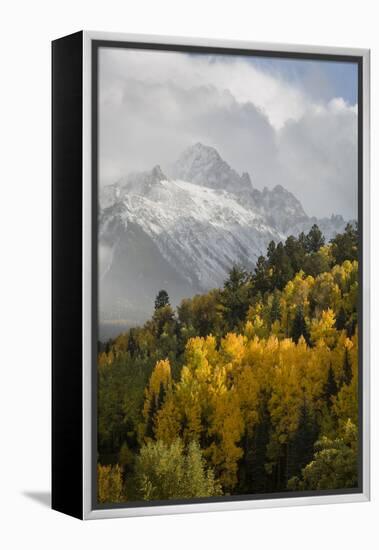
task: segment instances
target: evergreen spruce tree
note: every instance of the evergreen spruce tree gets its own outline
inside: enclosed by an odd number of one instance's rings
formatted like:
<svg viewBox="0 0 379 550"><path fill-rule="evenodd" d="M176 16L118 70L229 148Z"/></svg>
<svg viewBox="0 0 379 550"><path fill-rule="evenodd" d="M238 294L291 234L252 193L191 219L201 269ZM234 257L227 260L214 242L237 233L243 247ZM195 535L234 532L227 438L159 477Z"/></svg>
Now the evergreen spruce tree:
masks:
<svg viewBox="0 0 379 550"><path fill-rule="evenodd" d="M306 248L307 238L304 232L301 232L298 237L298 242L305 255L306 251Z"/></svg>
<svg viewBox="0 0 379 550"><path fill-rule="evenodd" d="M353 225L349 223L346 227L344 233L336 235L331 241L331 247L332 255L336 264L342 264L346 260L358 260L358 252L359 246L358 229L357 224Z"/></svg>
<svg viewBox="0 0 379 550"><path fill-rule="evenodd" d="M351 363L349 357L348 349L346 348L345 347L342 378L342 383L348 385L351 383L352 377L352 368Z"/></svg>
<svg viewBox="0 0 379 550"><path fill-rule="evenodd" d="M335 377L334 372L331 366L329 366L327 379L324 385L323 391L323 395L325 400L330 408L333 403L333 399L332 399L337 393L338 389Z"/></svg>
<svg viewBox="0 0 379 550"><path fill-rule="evenodd" d="M335 326L337 330L344 330L346 326L347 320L348 320L346 312L343 306L341 306L338 311L336 318Z"/></svg>
<svg viewBox="0 0 379 550"><path fill-rule="evenodd" d="M299 305L296 310L295 317L293 321L291 332L291 337L297 344L302 335L308 344L309 342L309 333L307 325L305 319L303 311L303 306Z"/></svg>
<svg viewBox="0 0 379 550"><path fill-rule="evenodd" d="M309 253L314 253L318 252L321 247L325 244L325 239L321 231L318 226L314 224L307 235L305 241L306 251Z"/></svg>
<svg viewBox="0 0 379 550"><path fill-rule="evenodd" d="M276 321L280 321L281 319L280 295L280 293L276 292L275 292L274 291L273 299L270 311L270 320L272 324Z"/></svg>
<svg viewBox="0 0 379 550"><path fill-rule="evenodd" d="M304 244L302 240L302 237L297 239L293 236L289 236L285 242L285 251L290 260L293 271L295 274L303 268L304 260L306 253ZM302 235L305 238L304 232Z"/></svg>
<svg viewBox="0 0 379 550"><path fill-rule="evenodd" d="M222 305L224 309L224 316L227 322L228 329L233 330L238 327L240 323L244 321L249 307L249 300L251 292L251 276L245 269L239 266L233 266L229 273L229 278L225 281L223 289L220 296Z"/></svg>
<svg viewBox="0 0 379 550"><path fill-rule="evenodd" d="M160 382L159 392L152 400L146 425L145 435L148 437L153 439L155 436L155 418L156 414L159 410L163 404L165 397L165 390L164 385Z"/></svg>
<svg viewBox="0 0 379 550"><path fill-rule="evenodd" d="M312 460L314 452L314 445L318 436L318 431L317 424L314 417L310 412L309 408L305 400L304 401L300 410L298 427L295 433L288 443L287 456L287 464L286 481L288 482L292 477L300 474L302 469Z"/></svg>
<svg viewBox="0 0 379 550"><path fill-rule="evenodd" d="M272 270L272 287L277 289L282 290L290 279L293 277L294 273L289 256L287 254L283 243L279 242L275 249L270 250L270 244L268 255L269 260L268 262L269 266Z"/></svg>
<svg viewBox="0 0 379 550"><path fill-rule="evenodd" d="M159 339L163 332L167 331L175 333L176 329L176 324L175 315L174 311L170 305L166 305L156 309L153 316L153 319L156 331L156 335Z"/></svg>
<svg viewBox="0 0 379 550"><path fill-rule="evenodd" d="M160 290L157 295L155 301L155 310L157 310L165 306L171 305L170 304L169 297L167 291L165 290Z"/></svg>
<svg viewBox="0 0 379 550"><path fill-rule="evenodd" d="M267 257L270 264L274 256L276 249L276 245L274 241L270 241L270 242L267 249Z"/></svg>
<svg viewBox="0 0 379 550"><path fill-rule="evenodd" d="M131 328L129 332L129 334L127 346L127 350L132 358L135 356L138 351L138 344L137 340L135 336L135 329Z"/></svg>
<svg viewBox="0 0 379 550"><path fill-rule="evenodd" d="M347 335L350 339L354 334L356 329L357 323L357 321L356 316L352 315L346 324Z"/></svg>
<svg viewBox="0 0 379 550"><path fill-rule="evenodd" d="M253 445L253 455L251 467L251 491L254 493L264 493L267 489L267 477L268 477L265 465L267 461L267 447L270 437L270 416L268 408L268 401L267 397L263 397L263 403L261 407L260 420L255 430Z"/></svg>
<svg viewBox="0 0 379 550"><path fill-rule="evenodd" d="M264 256L259 256L255 268L254 267L253 282L254 290L258 293L259 291L262 295L267 291L271 290L271 283L267 267L267 262Z"/></svg>
<svg viewBox="0 0 379 550"><path fill-rule="evenodd" d="M270 429L270 417L268 407L268 400L263 392L262 394L262 404L260 408L260 416L258 424L254 428L252 434L246 429L240 444L244 452L239 464L239 472L238 476L239 480L238 489L241 494L264 493L267 489L267 474L265 466L267 459L267 446L269 441Z"/></svg>

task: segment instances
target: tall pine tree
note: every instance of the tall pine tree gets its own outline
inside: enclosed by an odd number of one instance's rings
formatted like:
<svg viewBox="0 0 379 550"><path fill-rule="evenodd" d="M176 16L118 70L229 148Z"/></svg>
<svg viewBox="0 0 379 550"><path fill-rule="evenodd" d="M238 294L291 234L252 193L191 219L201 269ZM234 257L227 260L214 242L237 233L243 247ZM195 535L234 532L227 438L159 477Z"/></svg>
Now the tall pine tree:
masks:
<svg viewBox="0 0 379 550"><path fill-rule="evenodd" d="M300 474L302 469L312 460L314 452L314 445L318 436L318 431L317 424L314 417L311 413L305 399L300 409L298 428L288 443L287 456L287 482L291 478Z"/></svg>
<svg viewBox="0 0 379 550"><path fill-rule="evenodd" d="M302 335L307 343L309 343L309 333L307 325L305 319L302 306L298 304L296 311L294 319L292 324L291 335L292 339L297 343Z"/></svg>
<svg viewBox="0 0 379 550"><path fill-rule="evenodd" d="M273 298L270 310L270 318L271 324L275 322L276 321L280 321L281 319L281 314L280 297L280 293L276 292L274 292Z"/></svg>
<svg viewBox="0 0 379 550"><path fill-rule="evenodd" d="M325 244L325 239L321 231L318 226L314 224L307 235L305 241L306 251L309 253L314 253L318 252L321 247Z"/></svg>
<svg viewBox="0 0 379 550"><path fill-rule="evenodd" d="M169 297L167 291L162 289L158 293L156 297L154 307L155 305L155 310L157 310L163 307L170 305Z"/></svg>
<svg viewBox="0 0 379 550"><path fill-rule="evenodd" d="M328 370L328 374L327 379L324 385L323 392L323 396L329 407L329 408L332 406L333 402L333 397L337 394L338 388L333 369L331 365L330 365Z"/></svg>
<svg viewBox="0 0 379 550"><path fill-rule="evenodd" d="M349 356L349 353L347 348L345 348L344 358L342 376L342 383L348 385L351 383L352 377L352 368Z"/></svg>

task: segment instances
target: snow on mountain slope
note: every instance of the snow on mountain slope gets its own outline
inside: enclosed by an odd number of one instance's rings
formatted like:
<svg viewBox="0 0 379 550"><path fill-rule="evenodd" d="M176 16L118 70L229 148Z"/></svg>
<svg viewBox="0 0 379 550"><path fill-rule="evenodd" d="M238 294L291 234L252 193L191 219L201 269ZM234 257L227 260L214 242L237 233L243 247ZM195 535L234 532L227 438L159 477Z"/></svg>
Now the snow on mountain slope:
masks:
<svg viewBox="0 0 379 550"><path fill-rule="evenodd" d="M259 213L238 203L231 194L180 180L170 180L166 179L147 186L143 184L143 193L140 193L135 181L123 186L118 200L113 208L105 210L100 227L100 241L106 237L106 231L116 211L126 230L128 223L137 224L156 244L167 261L174 265L179 266L186 279L204 289L210 288L222 284L226 273L234 263L247 263L252 267L259 255L265 251L268 240L278 240L285 237L267 225L263 216Z"/></svg>
<svg viewBox="0 0 379 550"><path fill-rule="evenodd" d="M238 193L244 191L251 191L252 185L249 174L245 173L241 176L225 162L214 148L198 143L185 150L172 167L172 178L179 179L201 185L216 189L223 189L234 193Z"/></svg>
<svg viewBox="0 0 379 550"><path fill-rule="evenodd" d="M265 253L269 242L284 240L288 235L308 231L313 223L318 223L328 238L344 228L345 221L339 216L323 220L308 217L297 199L280 185L261 191L254 189L248 175L239 176L220 156L215 149L197 144L183 153L170 172L176 177L168 178L158 165L150 171L130 174L116 183L101 190L99 198L99 216L100 302L101 318L121 318L127 314L136 320L149 317L155 295L162 287L167 289L174 305L183 298L221 285L233 264L241 264L252 270L258 257Z"/></svg>

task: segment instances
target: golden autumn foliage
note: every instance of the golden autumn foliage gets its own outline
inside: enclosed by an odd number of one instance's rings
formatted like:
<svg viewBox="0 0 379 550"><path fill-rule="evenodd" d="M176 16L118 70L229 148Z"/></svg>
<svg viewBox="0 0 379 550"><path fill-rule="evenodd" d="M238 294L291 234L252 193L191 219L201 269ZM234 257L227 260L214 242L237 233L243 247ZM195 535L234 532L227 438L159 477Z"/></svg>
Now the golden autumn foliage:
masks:
<svg viewBox="0 0 379 550"><path fill-rule="evenodd" d="M166 359L157 362L151 375L148 386L145 390L145 398L143 408L143 416L144 422L143 431L148 437L152 436L155 429L156 414L160 408L166 395L171 388L171 370L169 361Z"/></svg>
<svg viewBox="0 0 379 550"><path fill-rule="evenodd" d="M262 339L229 333L221 342L218 351L213 337L190 339L187 344L184 364L180 380L172 386L172 391L157 415L156 436L168 444L180 436L185 442L200 441L205 455L214 468L225 490L232 490L237 482L238 462L243 453L240 442L245 429L252 435L259 418L260 396L263 392L271 396L268 403L272 427L272 437L279 446L288 443L298 428L300 411L305 400L314 415L322 409L323 394L330 365L334 367L336 380L341 380L346 349L352 361L356 348L356 336L351 340L343 335L337 343L333 332L333 346L329 347L334 320L329 311L321 318L316 347L309 347L302 338L296 345L290 338L280 340L275 337ZM354 373L351 384L342 386L336 397L333 412L344 421L349 418L356 422L357 399L356 392L356 376Z"/></svg>
<svg viewBox="0 0 379 550"><path fill-rule="evenodd" d="M170 305L166 303L156 309L153 318L144 325L118 337L98 356L101 417L99 423L104 455L116 448L115 460L123 466L98 466L98 502L118 502L125 486L129 499L180 498L226 494L248 494L312 488L335 488L355 484L359 385L357 311L358 289L358 262L351 258L333 266L332 245L323 245L305 257L310 263L312 270L299 270L283 281L283 270L268 263L264 272L252 282L246 272L235 269L223 288L182 301L176 317ZM277 277L280 286L265 291L273 277ZM334 477L327 470L331 468L341 468ZM327 266L325 271L317 272L316 266Z"/></svg>
<svg viewBox="0 0 379 550"><path fill-rule="evenodd" d="M156 400L162 387L166 390L168 389L171 383L171 370L169 361L167 360L161 360L157 362L150 378L149 384L145 391L144 416L147 416L149 410L152 402Z"/></svg>
<svg viewBox="0 0 379 550"><path fill-rule="evenodd" d="M122 480L121 469L119 465L112 466L110 465L101 465L99 464L97 468L97 477L98 481L97 485L98 493L98 502L102 503L117 502L122 502Z"/></svg>

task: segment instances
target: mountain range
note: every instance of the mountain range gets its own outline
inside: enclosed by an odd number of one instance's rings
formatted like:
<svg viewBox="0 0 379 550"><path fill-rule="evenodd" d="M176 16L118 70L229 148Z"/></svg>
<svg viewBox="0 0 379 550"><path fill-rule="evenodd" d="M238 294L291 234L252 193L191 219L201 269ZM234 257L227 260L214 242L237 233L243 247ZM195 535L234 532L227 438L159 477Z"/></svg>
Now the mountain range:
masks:
<svg viewBox="0 0 379 550"><path fill-rule="evenodd" d="M168 291L172 305L178 304L181 299L222 285L231 267L236 263L252 270L259 255L265 255L270 240L278 242L307 230L316 222L328 240L344 229L346 222L340 215L319 219L307 215L298 199L281 185L261 190L254 187L249 174L239 174L223 160L215 148L198 143L184 151L165 173L159 165L146 172L130 173L114 184L102 187L99 193L98 229L99 249L99 303L100 335L103 339L114 335L124 328L142 323L151 316L155 296L161 288Z"/></svg>

